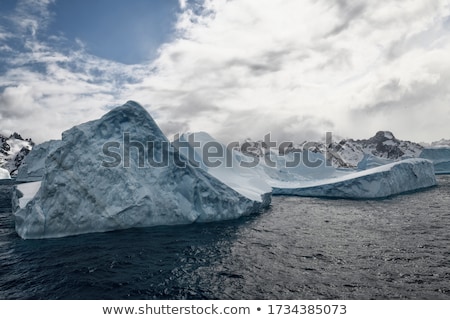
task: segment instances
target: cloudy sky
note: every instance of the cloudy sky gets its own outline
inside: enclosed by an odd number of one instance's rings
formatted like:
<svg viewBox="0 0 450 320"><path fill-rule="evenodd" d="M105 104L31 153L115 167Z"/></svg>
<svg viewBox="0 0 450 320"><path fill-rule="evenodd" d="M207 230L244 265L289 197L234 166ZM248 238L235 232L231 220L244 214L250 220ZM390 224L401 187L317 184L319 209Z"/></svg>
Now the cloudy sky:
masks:
<svg viewBox="0 0 450 320"><path fill-rule="evenodd" d="M377 130L391 130L398 138L419 141L432 141L450 137L450 0L233 0L154 0L76 0L1 0L0 5L0 133L16 131L39 142L52 138L60 138L61 132L79 123L99 117L113 107L130 100L138 101L149 111L169 137L178 132L205 130L224 142L247 138L260 139L269 132L278 139L300 141L324 137L326 131L332 131L336 136L362 138L373 136Z"/></svg>

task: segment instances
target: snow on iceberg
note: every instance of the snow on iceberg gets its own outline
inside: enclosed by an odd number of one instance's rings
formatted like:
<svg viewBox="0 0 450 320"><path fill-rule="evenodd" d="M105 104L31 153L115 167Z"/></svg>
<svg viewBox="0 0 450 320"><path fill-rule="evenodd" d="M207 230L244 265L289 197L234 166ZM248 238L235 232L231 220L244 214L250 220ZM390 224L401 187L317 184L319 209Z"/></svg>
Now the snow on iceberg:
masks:
<svg viewBox="0 0 450 320"><path fill-rule="evenodd" d="M438 146L440 147L424 148L421 153L420 158L428 159L432 161L434 165L434 167L436 174L450 174L450 147L446 146Z"/></svg>
<svg viewBox="0 0 450 320"><path fill-rule="evenodd" d="M191 165L171 145L149 114L137 103L130 101L124 105L116 108L99 119L76 126L64 132L60 145L47 156L42 182L34 197L20 209L20 192L15 192L14 201L17 205L14 213L17 233L24 239L60 237L93 232L101 232L126 228L214 221L236 218L260 211L263 206L263 202L250 199L237 192L202 170ZM141 152L145 145L147 153ZM126 143L125 133L130 140ZM152 157L152 165L147 165Z"/></svg>
<svg viewBox="0 0 450 320"><path fill-rule="evenodd" d="M241 165L243 154L236 150L228 148L213 138L207 132L183 133L173 144L186 158L190 159L193 164L198 166L231 188L250 199L262 202L264 206L268 206L271 201L272 188L263 180L256 171Z"/></svg>
<svg viewBox="0 0 450 320"><path fill-rule="evenodd" d="M10 175L8 170L1 168L0 169L0 180L7 179L11 179Z"/></svg>
<svg viewBox="0 0 450 320"><path fill-rule="evenodd" d="M430 161L423 159L415 158L417 159L408 159L366 170L348 174L341 177L305 182L279 182L273 186L273 194L321 197L359 199L382 198L397 194L418 190L436 185L436 180L433 165Z"/></svg>

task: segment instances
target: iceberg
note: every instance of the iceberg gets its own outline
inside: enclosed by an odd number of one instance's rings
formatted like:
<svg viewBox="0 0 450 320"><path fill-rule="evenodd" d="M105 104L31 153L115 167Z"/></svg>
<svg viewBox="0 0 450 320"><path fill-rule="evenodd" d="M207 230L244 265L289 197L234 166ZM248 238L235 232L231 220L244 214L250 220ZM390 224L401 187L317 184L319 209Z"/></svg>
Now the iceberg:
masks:
<svg viewBox="0 0 450 320"><path fill-rule="evenodd" d="M0 180L2 180L7 179L7 180L11 179L10 175L8 170L1 168L0 169Z"/></svg>
<svg viewBox="0 0 450 320"><path fill-rule="evenodd" d="M394 195L430 187L436 185L436 179L432 162L425 159L414 158L400 161L370 169L346 174L340 177L319 180L307 182L279 182L273 185L273 195L289 195L319 197L359 199L365 199L382 198Z"/></svg>
<svg viewBox="0 0 450 320"><path fill-rule="evenodd" d="M216 179L205 171L190 164L185 157L175 150L149 114L138 103L129 101L125 105L115 108L99 119L76 126L64 132L60 143L54 150L50 150L45 160L44 170L41 183L30 188L37 192L31 198L20 202L21 195L29 192L20 192L19 186L14 194L16 231L23 239L34 239L60 237L95 232L102 232L126 228L214 221L232 219L259 212L264 206L263 202L250 199Z"/></svg>
<svg viewBox="0 0 450 320"><path fill-rule="evenodd" d="M428 159L432 161L434 165L434 167L436 174L450 174L450 146L435 146L437 147L425 148L423 149L420 155L420 158Z"/></svg>

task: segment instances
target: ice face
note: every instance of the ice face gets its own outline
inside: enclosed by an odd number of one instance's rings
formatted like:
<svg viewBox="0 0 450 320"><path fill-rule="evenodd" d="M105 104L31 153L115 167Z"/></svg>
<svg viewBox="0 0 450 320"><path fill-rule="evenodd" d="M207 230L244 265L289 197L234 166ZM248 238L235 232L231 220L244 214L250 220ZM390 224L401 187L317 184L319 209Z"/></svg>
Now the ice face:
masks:
<svg viewBox="0 0 450 320"><path fill-rule="evenodd" d="M436 174L446 174L450 173L450 147L446 146L442 146L438 147L428 148L423 149L420 155L421 158L429 159L433 162Z"/></svg>
<svg viewBox="0 0 450 320"><path fill-rule="evenodd" d="M430 161L423 159L408 159L389 164L383 165L375 168L353 173L347 174L341 177L300 183L290 182L279 183L273 186L273 194L325 197L336 198L364 199L375 198L382 198L397 194L418 190L436 185L436 180L433 165Z"/></svg>
<svg viewBox="0 0 450 320"><path fill-rule="evenodd" d="M261 201L252 200L237 192L210 175L202 169L193 167L173 148L149 114L136 102L127 102L126 104L111 111L100 119L79 125L63 133L61 144L49 153L46 159L42 182L36 195L21 209L17 192L15 202L19 204L15 210L16 231L24 239L60 237L78 234L147 226L181 224L231 219L260 211L263 205ZM148 161L140 161L150 155L158 160L167 158L167 165L157 167L148 165ZM125 132L131 143L126 146L124 142ZM141 146L145 146L147 153L141 154ZM184 162L184 167L175 163ZM115 163L119 156L120 164Z"/></svg>

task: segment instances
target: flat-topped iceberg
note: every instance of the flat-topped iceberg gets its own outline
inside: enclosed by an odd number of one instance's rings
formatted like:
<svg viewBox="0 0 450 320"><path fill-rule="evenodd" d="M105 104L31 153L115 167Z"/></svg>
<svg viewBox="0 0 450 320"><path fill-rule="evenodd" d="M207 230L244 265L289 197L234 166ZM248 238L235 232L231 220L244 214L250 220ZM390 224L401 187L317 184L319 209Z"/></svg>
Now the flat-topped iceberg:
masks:
<svg viewBox="0 0 450 320"><path fill-rule="evenodd" d="M124 105L114 109L99 119L76 126L63 133L61 143L46 156L42 181L33 198L26 202L19 199L22 192L15 192L15 209L16 231L24 239L60 237L93 232L101 232L126 228L214 221L236 218L260 211L267 203L250 199L226 185L199 168L195 168L181 155L172 146L151 117L139 104L130 101Z"/></svg>
<svg viewBox="0 0 450 320"><path fill-rule="evenodd" d="M438 146L440 147L424 148L421 153L419 157L431 160L433 163L436 174L450 174L450 146Z"/></svg>
<svg viewBox="0 0 450 320"><path fill-rule="evenodd" d="M402 193L414 191L436 185L436 180L432 162L424 159L414 158L416 159L408 159L357 172L346 174L340 177L306 182L279 182L273 185L273 194L338 198L362 199L381 198Z"/></svg>

